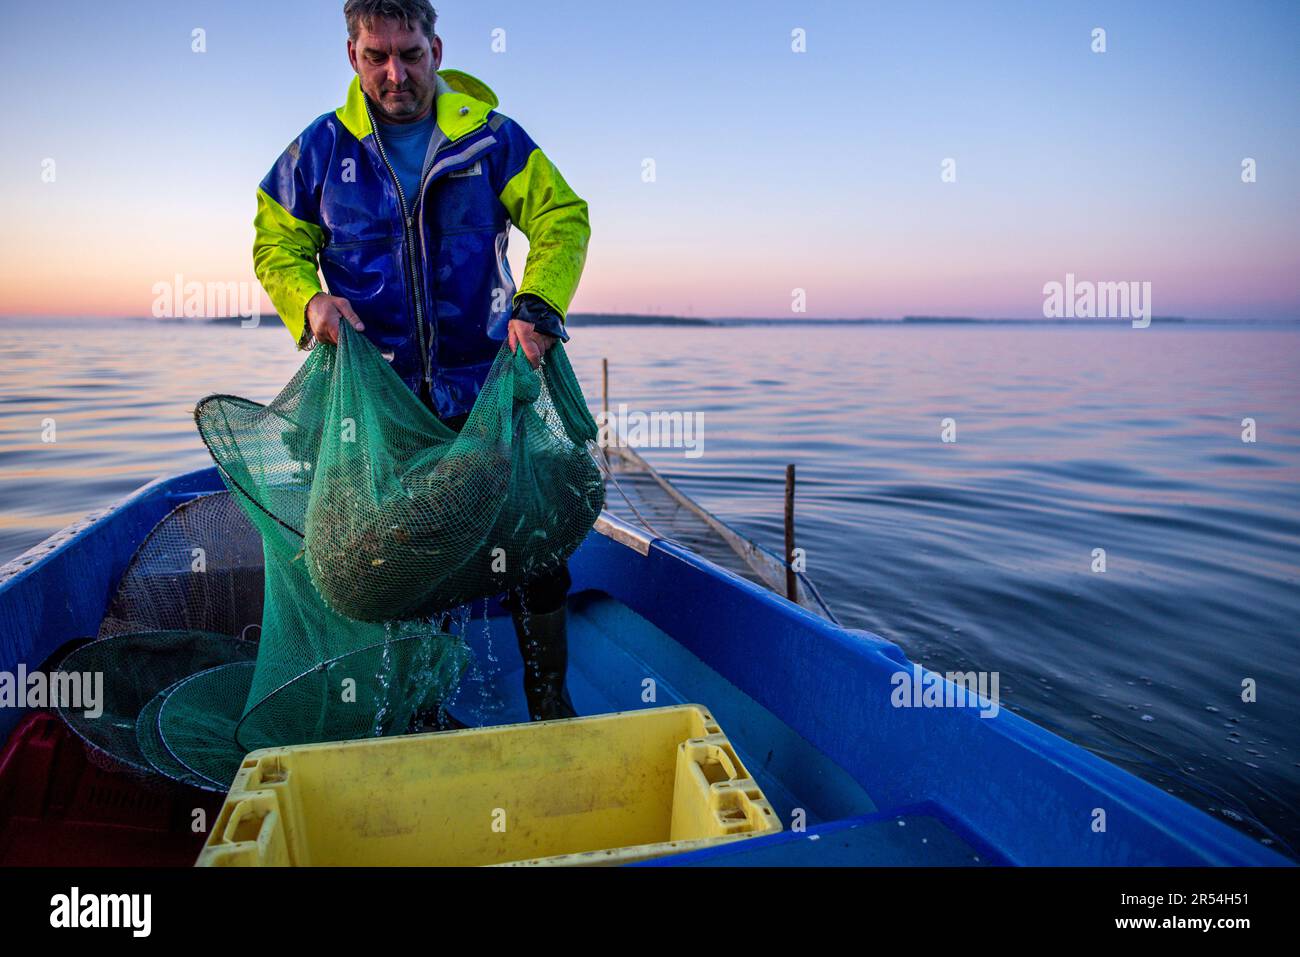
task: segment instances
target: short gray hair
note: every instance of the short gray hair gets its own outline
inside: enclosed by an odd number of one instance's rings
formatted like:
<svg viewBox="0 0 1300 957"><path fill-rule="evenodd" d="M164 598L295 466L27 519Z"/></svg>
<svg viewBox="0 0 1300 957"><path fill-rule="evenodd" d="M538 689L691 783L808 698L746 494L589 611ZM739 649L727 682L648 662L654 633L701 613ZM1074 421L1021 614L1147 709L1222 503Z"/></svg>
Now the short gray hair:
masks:
<svg viewBox="0 0 1300 957"><path fill-rule="evenodd" d="M349 38L355 41L362 25L369 27L375 18L393 19L405 23L408 29L418 25L430 40L434 39L437 14L429 0L345 0L344 12Z"/></svg>

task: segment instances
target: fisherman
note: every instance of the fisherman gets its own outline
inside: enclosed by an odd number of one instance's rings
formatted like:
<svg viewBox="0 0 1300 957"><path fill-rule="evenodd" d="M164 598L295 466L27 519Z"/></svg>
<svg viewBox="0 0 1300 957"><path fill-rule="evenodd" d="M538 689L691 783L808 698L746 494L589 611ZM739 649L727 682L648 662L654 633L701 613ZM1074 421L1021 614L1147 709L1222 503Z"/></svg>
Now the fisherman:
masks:
<svg viewBox="0 0 1300 957"><path fill-rule="evenodd" d="M355 73L343 106L316 119L288 146L259 186L253 254L256 275L301 349L336 341L344 320L375 344L401 378L445 424L459 432L504 339L537 367L556 340L569 341L563 321L582 272L589 235L588 209L520 124L495 110L499 100L484 83L458 70L442 70L443 40L435 33L436 13L428 0L346 0L347 54ZM571 580L565 564L528 580L506 596L523 657L525 695L533 721L575 716L565 685L567 650L565 601ZM531 241L522 281L517 291L506 258L507 237L513 222ZM329 290L321 289L317 263Z"/></svg>

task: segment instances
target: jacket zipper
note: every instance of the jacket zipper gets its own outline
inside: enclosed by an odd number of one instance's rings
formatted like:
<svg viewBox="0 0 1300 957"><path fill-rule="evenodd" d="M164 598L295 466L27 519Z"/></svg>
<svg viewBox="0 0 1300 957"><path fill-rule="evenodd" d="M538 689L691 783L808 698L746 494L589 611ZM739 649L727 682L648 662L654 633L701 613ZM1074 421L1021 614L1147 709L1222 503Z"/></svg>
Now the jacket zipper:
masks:
<svg viewBox="0 0 1300 957"><path fill-rule="evenodd" d="M427 260L426 232L423 219L423 200L439 163L438 156L450 142L440 128L435 127L435 135L438 141L426 167L422 173L417 216L421 261ZM447 159L458 161L477 155L496 142L494 137L489 136L478 141L471 148ZM436 344L436 329L431 321L429 327L430 340Z"/></svg>
<svg viewBox="0 0 1300 957"><path fill-rule="evenodd" d="M423 200L427 190L431 173L437 162L437 155L447 141L445 135L435 122L433 137L437 138L432 157L425 157L428 161L426 166L421 170L420 185L420 194L416 211L417 229L419 236L419 249L421 261L427 261L427 249L425 239L425 231L423 217ZM434 323L429 320L428 337L432 347L432 351L436 351L437 332Z"/></svg>
<svg viewBox="0 0 1300 957"><path fill-rule="evenodd" d="M404 240L408 258L410 278L413 285L413 295L418 341L421 354L424 381L432 402L431 370L423 320L422 297L423 287L413 232L414 218L408 210L405 197L399 180L386 154L378 127L375 122L367 98L365 105L368 118L371 123L379 153L396 187L403 221Z"/></svg>
<svg viewBox="0 0 1300 957"><path fill-rule="evenodd" d="M417 200L415 215L419 244L420 262L427 261L426 232L423 219L423 200L438 164L438 155L450 142L436 125L434 135L438 140L433 152L421 174L420 183L420 194ZM431 319L428 324L428 339L431 344L429 351L436 351L437 330ZM488 137L475 145L470 155L475 155L495 142L494 138ZM457 154L458 157L465 154Z"/></svg>

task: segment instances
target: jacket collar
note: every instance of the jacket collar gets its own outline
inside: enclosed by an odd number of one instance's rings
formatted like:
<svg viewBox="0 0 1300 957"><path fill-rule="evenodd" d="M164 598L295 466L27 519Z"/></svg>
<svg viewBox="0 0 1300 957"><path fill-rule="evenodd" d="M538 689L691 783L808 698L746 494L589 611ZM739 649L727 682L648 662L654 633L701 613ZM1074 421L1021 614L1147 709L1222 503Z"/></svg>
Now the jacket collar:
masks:
<svg viewBox="0 0 1300 957"><path fill-rule="evenodd" d="M498 98L485 83L461 71L446 69L439 72L436 78L435 108L437 125L449 141L455 141L486 125L488 115L499 103ZM358 140L363 140L374 132L366 106L366 99L360 85L359 77L354 76L349 86L345 103L334 112L340 121Z"/></svg>

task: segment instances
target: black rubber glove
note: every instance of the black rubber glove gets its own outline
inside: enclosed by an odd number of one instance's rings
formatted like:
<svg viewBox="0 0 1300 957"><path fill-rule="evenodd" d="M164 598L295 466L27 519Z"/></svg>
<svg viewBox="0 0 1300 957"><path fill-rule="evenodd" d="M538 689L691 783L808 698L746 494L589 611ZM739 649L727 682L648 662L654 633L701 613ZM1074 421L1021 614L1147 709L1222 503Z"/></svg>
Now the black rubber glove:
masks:
<svg viewBox="0 0 1300 957"><path fill-rule="evenodd" d="M569 338L560 315L543 300L532 294L525 293L516 297L513 305L512 320L519 320L532 323L536 331L559 339L563 342L568 342Z"/></svg>

